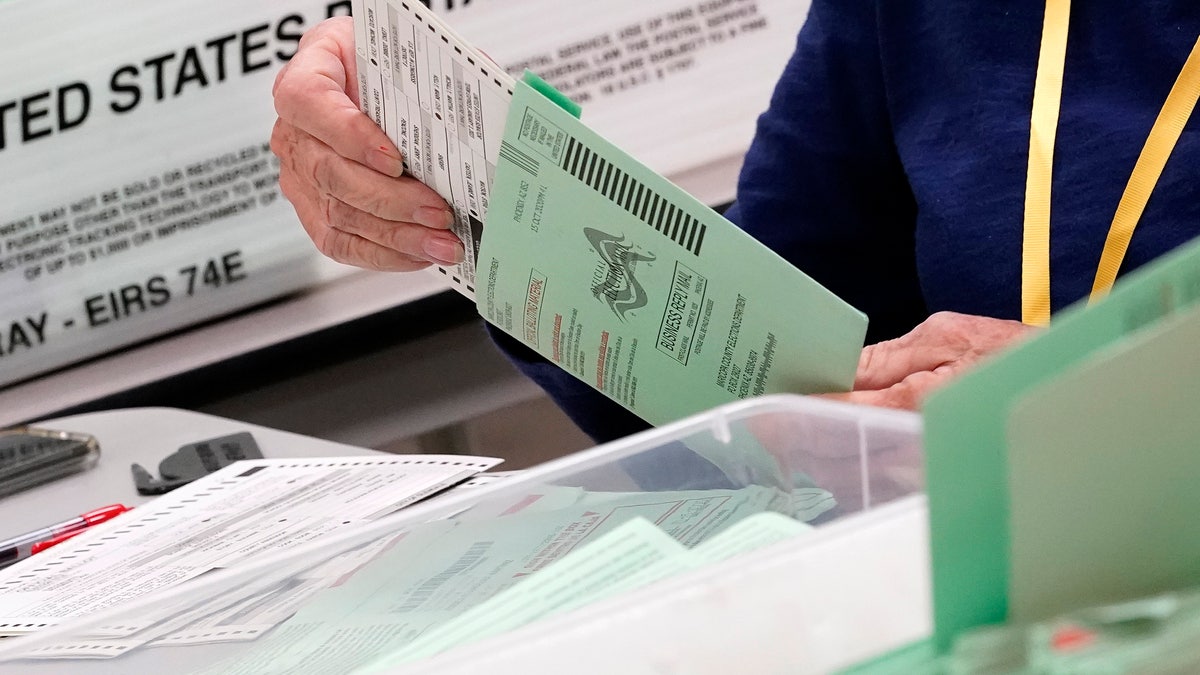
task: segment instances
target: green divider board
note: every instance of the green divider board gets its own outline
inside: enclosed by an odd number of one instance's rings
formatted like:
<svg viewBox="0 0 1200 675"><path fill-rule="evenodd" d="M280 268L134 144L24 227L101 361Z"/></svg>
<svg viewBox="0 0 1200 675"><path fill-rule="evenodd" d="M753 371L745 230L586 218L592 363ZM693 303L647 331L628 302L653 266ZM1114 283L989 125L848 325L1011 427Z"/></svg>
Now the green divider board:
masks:
<svg viewBox="0 0 1200 675"><path fill-rule="evenodd" d="M1099 351L1065 375L1039 387L1016 403L1008 424L1010 488L1010 550L1009 613L1014 622L1042 621L1080 608L1130 600L1200 584L1200 529L1195 526L1200 509L1200 413L1200 305Z"/></svg>
<svg viewBox="0 0 1200 675"><path fill-rule="evenodd" d="M1031 388L1049 381L1097 350L1200 299L1200 241L1194 241L1123 279L1106 300L1088 308L1081 303L1059 313L1044 333L1000 355L929 397L925 407L925 445L932 565L936 648L944 652L961 631L980 625L1005 621L1008 616L1009 551L1007 446L1004 429L1014 401Z"/></svg>

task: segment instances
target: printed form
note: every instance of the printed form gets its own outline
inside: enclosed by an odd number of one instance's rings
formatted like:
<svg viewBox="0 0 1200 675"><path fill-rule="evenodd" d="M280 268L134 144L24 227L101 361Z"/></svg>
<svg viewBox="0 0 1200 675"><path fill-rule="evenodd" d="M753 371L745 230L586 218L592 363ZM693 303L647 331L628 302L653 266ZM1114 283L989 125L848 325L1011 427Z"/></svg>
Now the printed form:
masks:
<svg viewBox="0 0 1200 675"><path fill-rule="evenodd" d="M204 671L229 675L279 673L296 675L345 672L413 642L434 627L452 620L508 588L597 541L634 519L647 520L678 546L692 547L754 514L774 508L789 508L790 496L769 488L751 487L738 490L706 490L654 493L590 493L572 489L556 489L544 495L515 497L500 506L491 505L474 519L426 524L394 540L383 554L356 572L348 581L320 592L295 615L256 645L254 649ZM494 517L497 507L504 516Z"/></svg>
<svg viewBox="0 0 1200 675"><path fill-rule="evenodd" d="M386 132L403 154L405 171L434 190L450 204L456 216L452 230L464 244L465 260L460 266L437 268L462 295L475 300L476 263L502 138L512 94L513 79L486 56L472 48L420 3L395 0L362 0L356 4L356 46L359 71L360 106Z"/></svg>
<svg viewBox="0 0 1200 675"><path fill-rule="evenodd" d="M197 604L191 601L144 610L139 623L131 634L117 626L105 626L108 633L121 632L121 637L99 637L58 644L38 650L36 656L43 658L71 658L83 653L92 658L114 657L140 646L176 646L225 642L253 641L291 616L314 594L347 578L356 570L379 556L391 546L392 538L384 538L347 551L293 577L261 589L252 589L242 586ZM513 471L480 474L456 486L456 490L487 485L511 477ZM544 505L575 503L578 498L577 490L564 489L552 495L538 495Z"/></svg>
<svg viewBox="0 0 1200 675"><path fill-rule="evenodd" d="M297 546L338 530L372 521L452 486L501 462L488 457L430 456L252 460L236 463L70 540L46 552L5 569L0 576L0 633L11 635L27 633L114 606L194 578L215 569L230 566L257 554ZM152 626L159 617L148 615L119 625L105 626L98 633L105 637L127 637ZM333 563L337 573L354 567L353 559Z"/></svg>

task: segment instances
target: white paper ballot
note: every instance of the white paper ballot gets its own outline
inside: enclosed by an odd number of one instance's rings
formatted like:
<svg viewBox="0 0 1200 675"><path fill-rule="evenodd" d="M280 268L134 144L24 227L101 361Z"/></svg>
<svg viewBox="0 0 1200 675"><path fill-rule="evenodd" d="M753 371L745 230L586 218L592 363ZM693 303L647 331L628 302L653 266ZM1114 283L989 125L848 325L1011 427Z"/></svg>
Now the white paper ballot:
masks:
<svg viewBox="0 0 1200 675"><path fill-rule="evenodd" d="M434 455L349 458L260 460L238 462L43 553L5 569L0 576L0 633L12 635L30 632L97 611L191 579L214 569L231 566L256 554L284 549L311 541L331 532L379 518L498 464L500 459ZM131 635L155 623L151 616L99 628L99 635L115 637Z"/></svg>
<svg viewBox="0 0 1200 675"><path fill-rule="evenodd" d="M455 212L454 232L464 244L465 260L459 266L437 268L464 296L475 299L476 261L502 136L512 94L513 79L487 57L466 43L421 3L396 0L363 0L365 19L356 22L356 37L366 39L365 47L357 48L360 68L365 65L366 75L359 74L363 109L386 132L403 154L406 171L442 196Z"/></svg>
<svg viewBox="0 0 1200 675"><path fill-rule="evenodd" d="M394 544L396 538L384 538L356 548L292 577L265 588L249 591L243 586L199 600L190 598L167 604L158 603L139 612L139 624L144 627L117 637L101 637L77 636L69 641L48 644L30 652L29 657L38 659L75 658L99 659L116 657L141 646L174 646L255 640L292 615L318 591L335 585Z"/></svg>

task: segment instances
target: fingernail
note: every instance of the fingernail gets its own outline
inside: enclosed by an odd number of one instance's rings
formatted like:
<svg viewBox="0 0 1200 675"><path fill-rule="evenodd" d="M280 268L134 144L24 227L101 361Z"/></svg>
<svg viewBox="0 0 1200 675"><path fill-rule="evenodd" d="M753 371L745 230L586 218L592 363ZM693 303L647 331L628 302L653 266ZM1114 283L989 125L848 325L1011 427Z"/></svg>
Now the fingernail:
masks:
<svg viewBox="0 0 1200 675"><path fill-rule="evenodd" d="M459 242L437 237L426 238L423 244L423 249L428 256L440 263L450 265L460 263L464 258L465 254L463 245Z"/></svg>
<svg viewBox="0 0 1200 675"><path fill-rule="evenodd" d="M433 207L419 207L414 211L413 220L424 226L436 229L449 229L453 223L453 213L445 209Z"/></svg>
<svg viewBox="0 0 1200 675"><path fill-rule="evenodd" d="M370 166L377 171L392 177L399 177L403 171L403 166L400 157L388 148L381 146L370 153L368 159Z"/></svg>

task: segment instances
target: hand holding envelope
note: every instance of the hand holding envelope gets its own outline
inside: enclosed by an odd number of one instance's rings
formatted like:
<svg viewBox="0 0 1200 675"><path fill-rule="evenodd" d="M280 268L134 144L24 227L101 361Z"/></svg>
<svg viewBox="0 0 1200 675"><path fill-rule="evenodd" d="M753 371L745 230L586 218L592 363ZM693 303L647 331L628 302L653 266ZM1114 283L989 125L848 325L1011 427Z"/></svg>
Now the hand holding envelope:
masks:
<svg viewBox="0 0 1200 675"><path fill-rule="evenodd" d="M402 172L401 153L380 127L358 109L358 101L353 22L348 16L326 20L306 33L294 58L278 73L273 90L278 118L272 133L271 148L280 159L280 185L319 251L338 262L384 271L415 271L434 263L453 264L463 259L462 243L449 230L454 217L443 199L433 190Z"/></svg>
<svg viewBox="0 0 1200 675"><path fill-rule="evenodd" d="M319 249L333 259L378 269L415 270L430 263L492 323L650 423L663 424L735 399L775 392L818 393L850 389L866 329L866 317L720 215L598 134L579 119L579 107L530 71L519 81L501 70L420 3L369 0L353 21L329 21L308 32L275 86L278 122L272 144L282 161L280 182ZM450 258L437 251L456 236L461 244Z"/></svg>

